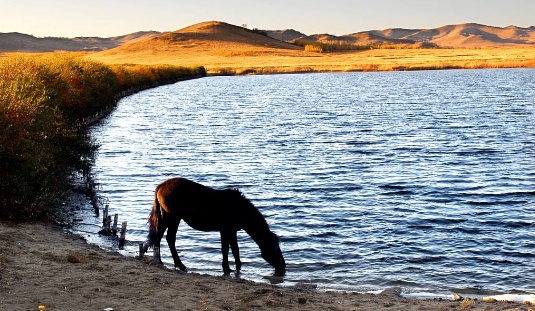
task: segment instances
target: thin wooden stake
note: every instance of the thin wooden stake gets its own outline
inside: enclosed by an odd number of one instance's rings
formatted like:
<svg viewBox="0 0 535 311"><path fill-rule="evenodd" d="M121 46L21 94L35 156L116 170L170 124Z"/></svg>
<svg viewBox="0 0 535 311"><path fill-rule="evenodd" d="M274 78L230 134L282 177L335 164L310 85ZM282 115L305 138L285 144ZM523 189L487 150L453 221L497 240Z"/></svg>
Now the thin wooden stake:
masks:
<svg viewBox="0 0 535 311"><path fill-rule="evenodd" d="M91 195L91 199L93 207L96 213L98 214L99 209L98 198L95 192Z"/></svg>
<svg viewBox="0 0 535 311"><path fill-rule="evenodd" d="M103 216L103 228L106 228L106 224L108 219L108 214L109 208L108 204L106 204L104 209Z"/></svg>
<svg viewBox="0 0 535 311"><path fill-rule="evenodd" d="M112 234L115 235L117 234L118 217L118 216L117 212L114 216L114 220L112 230Z"/></svg>
<svg viewBox="0 0 535 311"><path fill-rule="evenodd" d="M139 245L139 259L143 259L145 251L144 246L144 242L141 242Z"/></svg>
<svg viewBox="0 0 535 311"><path fill-rule="evenodd" d="M124 247L125 241L126 230L127 226L127 222L123 222L122 224L121 233L119 241L119 248L122 249Z"/></svg>

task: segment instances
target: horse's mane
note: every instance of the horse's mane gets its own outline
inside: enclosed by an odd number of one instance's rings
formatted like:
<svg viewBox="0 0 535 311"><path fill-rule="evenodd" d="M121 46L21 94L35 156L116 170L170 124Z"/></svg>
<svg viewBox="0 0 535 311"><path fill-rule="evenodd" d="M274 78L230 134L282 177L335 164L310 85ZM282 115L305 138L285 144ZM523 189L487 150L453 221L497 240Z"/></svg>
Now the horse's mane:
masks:
<svg viewBox="0 0 535 311"><path fill-rule="evenodd" d="M226 190L228 195L232 197L232 199L237 201L241 203L240 205L243 209L245 217L248 221L243 223L243 228L259 246L264 244L263 241L272 235L271 231L269 230L269 226L266 220L258 208L237 188L230 188ZM274 235L277 240L278 242L278 238Z"/></svg>
<svg viewBox="0 0 535 311"><path fill-rule="evenodd" d="M230 190L237 195L239 195L239 198L240 196L242 200L246 201L246 202L254 207L254 206L250 200L236 187L235 187L228 189Z"/></svg>
<svg viewBox="0 0 535 311"><path fill-rule="evenodd" d="M229 194L232 199L237 200L245 206L252 209L257 210L258 210L254 205L238 188L234 187L233 188L229 188L224 190L225 191Z"/></svg>

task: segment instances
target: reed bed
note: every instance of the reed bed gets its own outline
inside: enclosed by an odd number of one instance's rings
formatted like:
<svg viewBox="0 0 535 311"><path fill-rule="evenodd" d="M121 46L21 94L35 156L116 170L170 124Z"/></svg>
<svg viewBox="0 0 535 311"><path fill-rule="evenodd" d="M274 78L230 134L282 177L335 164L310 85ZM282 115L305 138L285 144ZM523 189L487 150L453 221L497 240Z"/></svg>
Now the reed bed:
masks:
<svg viewBox="0 0 535 311"><path fill-rule="evenodd" d="M33 55L23 54L13 54L0 59L0 218L12 220L32 220L53 217L61 204L63 194L71 183L72 172L81 168L91 162L96 148L85 130L79 127L79 120L93 115L115 103L118 95L130 90L136 91L153 86L206 75L204 67L188 68L165 65L156 66L136 65L107 65L85 59L79 55L54 53Z"/></svg>

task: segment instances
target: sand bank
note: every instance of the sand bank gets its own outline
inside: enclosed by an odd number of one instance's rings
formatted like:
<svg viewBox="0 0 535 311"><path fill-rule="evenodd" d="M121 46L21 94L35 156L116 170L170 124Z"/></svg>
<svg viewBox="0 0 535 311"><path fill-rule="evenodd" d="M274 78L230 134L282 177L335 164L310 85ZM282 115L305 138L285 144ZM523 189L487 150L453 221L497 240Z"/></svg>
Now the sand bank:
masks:
<svg viewBox="0 0 535 311"><path fill-rule="evenodd" d="M46 310L103 310L107 308L118 310L398 310L527 310L534 307L518 303L440 300L436 299L418 300L399 297L394 290L378 295L319 291L304 287L279 287L266 284L259 284L230 277L219 277L177 272L139 260L103 250L87 243L80 237L63 232L61 228L48 224L12 224L0 221L0 310L38 310L40 306L45 306Z"/></svg>

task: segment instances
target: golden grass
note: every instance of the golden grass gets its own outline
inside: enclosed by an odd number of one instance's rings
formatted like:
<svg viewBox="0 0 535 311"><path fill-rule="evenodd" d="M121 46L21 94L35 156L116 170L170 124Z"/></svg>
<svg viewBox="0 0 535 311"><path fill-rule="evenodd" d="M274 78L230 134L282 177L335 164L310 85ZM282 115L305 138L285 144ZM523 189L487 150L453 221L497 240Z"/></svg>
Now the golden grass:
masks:
<svg viewBox="0 0 535 311"><path fill-rule="evenodd" d="M117 48L97 53L89 54L88 58L112 64L130 63L151 65L160 64L168 64L189 67L204 66L209 74L228 74L253 73L257 74L294 72L371 71L466 68L535 67L535 48L444 49L363 49L347 51L334 51L323 47L321 54L319 50L302 47L257 34L243 28L220 22L205 22L154 38L128 43Z"/></svg>
<svg viewBox="0 0 535 311"><path fill-rule="evenodd" d="M46 54L12 54L0 58L0 164L0 218L16 220L31 220L52 217L57 208L61 206L61 197L69 184L72 171L80 169L92 161L94 146L86 132L81 129L80 119L91 116L104 110L109 111L120 94L205 75L204 68L188 68L165 65L152 66L140 65L108 65L87 60L77 53L48 53Z"/></svg>
<svg viewBox="0 0 535 311"><path fill-rule="evenodd" d="M233 48L219 50L185 49L166 51L142 51L112 54L99 53L89 54L88 58L112 64L130 63L141 64L169 64L189 67L203 65L209 75L250 73L261 74L297 72L326 72L371 71L413 70L462 68L466 69L487 68L504 68L535 67L535 48L504 48L470 49L379 49L361 51L322 53L307 52L303 50L293 50L268 48L264 49L242 47L238 48Z"/></svg>

